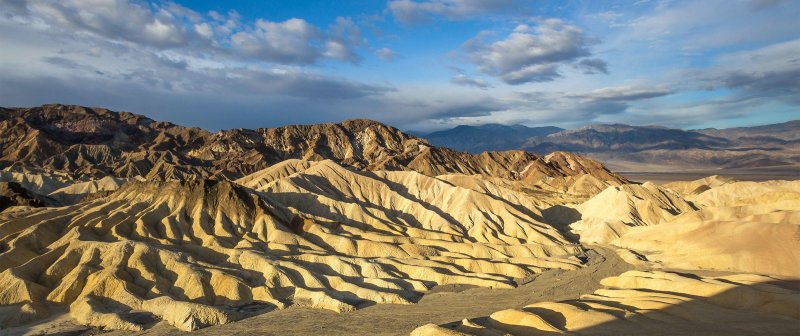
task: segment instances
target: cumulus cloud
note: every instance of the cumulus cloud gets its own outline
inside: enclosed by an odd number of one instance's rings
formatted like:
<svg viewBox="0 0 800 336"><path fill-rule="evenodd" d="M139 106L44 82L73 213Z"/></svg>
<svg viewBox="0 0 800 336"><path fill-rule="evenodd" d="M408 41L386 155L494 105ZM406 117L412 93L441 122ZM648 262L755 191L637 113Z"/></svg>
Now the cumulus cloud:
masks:
<svg viewBox="0 0 800 336"><path fill-rule="evenodd" d="M410 23L426 21L436 17L445 17L451 19L462 19L495 12L509 10L519 4L519 1L513 0L427 0L423 1L405 0L392 0L388 2L388 9L399 22Z"/></svg>
<svg viewBox="0 0 800 336"><path fill-rule="evenodd" d="M658 123L675 127L768 113L792 115L800 101L800 45L793 22L796 2L764 1L730 2L668 2L656 10L601 12L594 21L575 18L582 26L558 20L532 20L508 32L483 32L463 44L461 57L449 58L474 64L468 71L454 68L453 77L442 79L438 73L409 85L358 80L356 73L327 62L362 63L365 50L388 62L399 57L393 49L372 47L357 23L344 16L324 27L302 19L246 19L234 11L200 13L173 3L152 1L0 0L0 44L3 48L0 70L0 101L4 105L31 105L54 102L101 106L143 113L158 118L211 129L281 125L288 123L333 121L357 117L373 118L404 128L422 129L426 127L485 122L551 124L566 127L592 122ZM400 22L491 17L513 6L510 1L445 0L390 0L389 10ZM383 78L421 64L417 54L407 54L408 60L370 78ZM603 34L603 58L599 58L588 32ZM514 85L558 80L547 85L493 87L496 81ZM578 74L607 74L612 69L614 76L596 77L599 83ZM612 33L591 25L599 19ZM677 69L685 64L702 64L700 68ZM545 92L515 92L535 88Z"/></svg>
<svg viewBox="0 0 800 336"><path fill-rule="evenodd" d="M259 59L291 64L309 64L315 62L320 55L320 50L315 46L321 38L321 33L316 27L301 19L294 18L283 22L275 22L259 19L252 30L240 32L233 34L230 39L235 49L239 50L245 55Z"/></svg>
<svg viewBox="0 0 800 336"><path fill-rule="evenodd" d="M197 59L192 53L174 49L141 48L91 35L77 39L69 32L49 32L45 35L37 28L0 19L0 45L13 46L4 56L0 68L0 101L7 106L28 106L54 102L105 107L142 113L154 118L213 130L237 127L268 127L291 123L310 123L341 120L356 117L376 119L402 127L426 120L442 120L467 116L485 115L504 108L503 104L488 95L479 95L448 85L429 88L396 87L387 83L369 83L320 72L312 68L289 65L240 62L228 63L210 59ZM221 23L230 19L229 15L219 14Z"/></svg>
<svg viewBox="0 0 800 336"><path fill-rule="evenodd" d="M466 42L464 46L468 53L470 59L477 67L479 71L497 77L505 83L515 85L533 82L542 82L551 81L561 76L558 70L562 64L575 62L580 59L591 55L589 48L592 42L579 27L564 22L558 19L548 19L539 21L535 26L524 24L518 25L506 38L491 42L486 41L489 34L485 32ZM593 69L593 72L608 72L604 61L597 59L585 60L580 65L585 68Z"/></svg>
<svg viewBox="0 0 800 336"><path fill-rule="evenodd" d="M351 116L353 105L376 100L396 90L391 84L363 82L324 72L309 65L322 59L334 59L357 63L357 49L366 43L353 21L342 17L324 31L300 18L279 22L258 20L247 26L236 12L200 14L176 5L107 1L93 8L88 2L66 1L39 1L20 4L10 16L0 15L0 43L4 48L0 70L0 100L4 105L27 106L56 102L106 107L143 113L153 117L213 129L226 127L273 126L281 122L339 120ZM158 34L137 37L130 22L112 22L128 20L138 21L142 27L163 24L183 32L179 40L162 39ZM1 2L2 12L7 14L8 2ZM375 102L368 108L379 109ZM130 19L120 13L130 12ZM221 119L220 115L237 115ZM240 115L246 110L253 115Z"/></svg>
<svg viewBox="0 0 800 336"><path fill-rule="evenodd" d="M160 48L174 47L187 43L189 37L187 31L176 15L167 8L156 6L150 7L145 4L131 3L126 0L94 1L65 0L61 1L28 1L26 7L30 13L59 28L79 32L91 33L111 39L144 44Z"/></svg>
<svg viewBox="0 0 800 336"><path fill-rule="evenodd" d="M355 48L360 46L366 44L359 27L349 18L337 17L335 23L331 25L329 39L326 44L324 55L330 58L355 63L359 62L361 58L356 52Z"/></svg>
<svg viewBox="0 0 800 336"><path fill-rule="evenodd" d="M7 18L13 18L26 24L35 23L49 28L52 33L72 33L78 38L101 38L110 41L163 51L177 51L203 56L228 57L235 60L271 62L281 64L312 64L322 59L332 59L354 63L361 59L356 50L366 44L359 29L349 18L338 18L326 31L298 17L279 22L258 19L251 23L242 22L240 15L234 11L224 14L212 11L205 15L173 3L160 4L125 0L92 1L72 0L53 1L15 0L0 3Z"/></svg>

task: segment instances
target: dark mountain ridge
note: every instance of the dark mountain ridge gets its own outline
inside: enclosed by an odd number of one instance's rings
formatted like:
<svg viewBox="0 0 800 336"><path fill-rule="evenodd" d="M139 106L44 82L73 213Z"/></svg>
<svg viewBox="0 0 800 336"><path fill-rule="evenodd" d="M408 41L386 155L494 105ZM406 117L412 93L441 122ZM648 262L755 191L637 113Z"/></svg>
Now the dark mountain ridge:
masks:
<svg viewBox="0 0 800 336"><path fill-rule="evenodd" d="M56 172L78 178L111 176L129 178L138 176L150 179L190 179L195 178L236 179L288 159L322 160L329 159L345 166L363 170L413 170L429 175L454 174L478 174L516 180L537 180L546 177L565 177L590 173L599 180L619 182L624 180L593 160L568 153L557 153L541 156L520 150L471 154L431 145L428 141L402 132L396 128L366 119L355 119L342 122L253 129L234 129L212 133L201 129L185 127L126 112L118 113L106 109L67 105L44 105L30 108L0 108L0 168L13 171L37 171Z"/></svg>

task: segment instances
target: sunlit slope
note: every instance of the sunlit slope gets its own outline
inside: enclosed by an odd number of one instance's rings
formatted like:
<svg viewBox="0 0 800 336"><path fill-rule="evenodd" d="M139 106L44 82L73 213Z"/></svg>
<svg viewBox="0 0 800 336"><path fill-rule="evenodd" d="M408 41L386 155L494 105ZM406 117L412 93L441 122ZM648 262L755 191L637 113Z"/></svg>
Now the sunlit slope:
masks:
<svg viewBox="0 0 800 336"><path fill-rule="evenodd" d="M434 325L425 325L412 332L413 336L434 335L543 335L555 334L604 335L749 334L794 334L800 318L800 291L796 288L787 287L787 282L771 277L743 274L709 277L696 277L675 273L630 271L620 275L602 280L603 288L574 300L559 302L542 302L529 305L520 309L509 309L496 312L485 318L466 319L448 328Z"/></svg>
<svg viewBox="0 0 800 336"><path fill-rule="evenodd" d="M768 181L759 183L753 182L737 182L715 187L689 198L699 207L698 211L686 212L660 225L633 229L626 235L612 242L612 244L646 253L649 259L673 267L773 274L799 277L800 273L800 183L796 181Z"/></svg>
<svg viewBox="0 0 800 336"><path fill-rule="evenodd" d="M564 246L569 244L554 228L541 222L541 214L537 209L520 206L500 196L455 186L447 182L414 172L358 172L346 169L330 161L309 163L295 160L296 165L310 166L305 170L261 186L257 180L245 180L244 184L264 193L270 198L310 218L339 223L335 228L363 231L384 231L413 238L429 238L457 242L517 244L529 244L555 254L564 254ZM282 174L284 170L277 167L262 172L265 180L272 180L274 173Z"/></svg>
<svg viewBox="0 0 800 336"><path fill-rule="evenodd" d="M577 207L576 209L581 215L581 219L569 226L580 236L580 241L587 243L606 243L627 233L632 227L656 225L668 220L679 214L696 210L694 206L675 193L648 182L641 185L629 184L608 188Z"/></svg>
<svg viewBox="0 0 800 336"><path fill-rule="evenodd" d="M609 188L575 208L582 218L570 225L582 242L605 243L632 250L663 266L690 269L705 269L791 276L800 276L800 181L737 182L712 178L695 181L670 184L669 190L650 183ZM689 195L684 198L670 190L679 190Z"/></svg>
<svg viewBox="0 0 800 336"><path fill-rule="evenodd" d="M558 231L540 221L538 210L509 203L505 198L464 188L414 172L355 172L328 161L317 162L289 161L240 180L240 184L202 180L176 182L131 181L111 195L68 207L31 210L0 216L0 281L8 286L0 287L0 299L4 312L34 320L48 315L48 304L64 305L79 323L107 328L137 330L142 328L130 312L147 312L185 331L225 323L247 316L239 307L255 305L267 309L294 304L345 312L372 303L410 303L418 299L420 292L439 284L467 284L500 288L514 286L514 279L551 268L574 269L580 266L580 248L567 241ZM21 321L3 322L10 326Z"/></svg>

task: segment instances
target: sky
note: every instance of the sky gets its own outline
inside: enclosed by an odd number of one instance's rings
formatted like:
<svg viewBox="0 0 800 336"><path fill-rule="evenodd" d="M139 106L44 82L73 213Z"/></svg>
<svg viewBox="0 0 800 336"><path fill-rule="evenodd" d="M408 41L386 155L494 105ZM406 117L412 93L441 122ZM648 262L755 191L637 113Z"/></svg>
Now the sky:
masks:
<svg viewBox="0 0 800 336"><path fill-rule="evenodd" d="M48 103L75 104L143 114L154 119L213 130L343 121L354 118L374 119L406 130L431 131L462 125L494 123L573 128L596 123L659 125L686 129L759 125L800 118L800 1L760 0L646 1L399 0L279 1L200 0L154 1L118 0L0 0L0 106L33 106Z"/></svg>

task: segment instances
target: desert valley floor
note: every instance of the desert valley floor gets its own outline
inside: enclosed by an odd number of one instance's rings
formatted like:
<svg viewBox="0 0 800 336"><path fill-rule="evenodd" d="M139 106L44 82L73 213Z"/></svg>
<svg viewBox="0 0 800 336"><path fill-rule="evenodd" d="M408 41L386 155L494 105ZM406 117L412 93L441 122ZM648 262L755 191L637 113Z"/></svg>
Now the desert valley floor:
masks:
<svg viewBox="0 0 800 336"><path fill-rule="evenodd" d="M152 120L138 115L77 106L49 105L0 112L0 335L87 334L130 335L528 335L551 334L608 335L794 335L800 330L800 181L796 166L721 176L699 172L648 175L616 173L588 157L566 152L537 155L522 151L466 153L432 145L425 140L370 120L252 130L238 129L213 133Z"/></svg>

